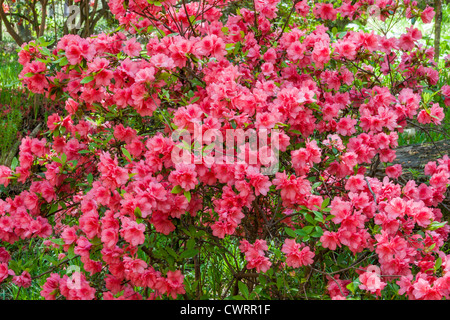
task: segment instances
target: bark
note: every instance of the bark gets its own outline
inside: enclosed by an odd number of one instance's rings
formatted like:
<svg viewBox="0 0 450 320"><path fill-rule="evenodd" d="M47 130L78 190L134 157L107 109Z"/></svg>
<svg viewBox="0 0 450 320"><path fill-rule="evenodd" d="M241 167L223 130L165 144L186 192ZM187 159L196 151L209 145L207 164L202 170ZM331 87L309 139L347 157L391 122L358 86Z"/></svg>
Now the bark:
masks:
<svg viewBox="0 0 450 320"><path fill-rule="evenodd" d="M402 177L408 180L412 178L412 176L408 171L408 169L416 170L422 173L425 166L429 161L435 161L440 158L442 158L441 154L448 154L448 150L450 150L450 140L441 140L434 143L413 144L399 147L396 150L396 158L392 164L401 164L403 169L403 173ZM384 170L380 167L377 171L377 176L380 177L384 176Z"/></svg>
<svg viewBox="0 0 450 320"><path fill-rule="evenodd" d="M20 46L25 42L15 30L14 28L7 18L6 14L3 9L3 5L4 1L2 0L0 0L0 18L3 22L5 25L6 30L11 36L18 45Z"/></svg>
<svg viewBox="0 0 450 320"><path fill-rule="evenodd" d="M435 20L435 26L434 30L435 36L434 42L435 54L435 59L437 63L439 61L440 51L441 27L442 23L442 0L434 0Z"/></svg>
<svg viewBox="0 0 450 320"><path fill-rule="evenodd" d="M38 37L40 37L44 35L46 22L47 12L47 5L48 1L46 0L41 1L42 9L41 24L40 22Z"/></svg>

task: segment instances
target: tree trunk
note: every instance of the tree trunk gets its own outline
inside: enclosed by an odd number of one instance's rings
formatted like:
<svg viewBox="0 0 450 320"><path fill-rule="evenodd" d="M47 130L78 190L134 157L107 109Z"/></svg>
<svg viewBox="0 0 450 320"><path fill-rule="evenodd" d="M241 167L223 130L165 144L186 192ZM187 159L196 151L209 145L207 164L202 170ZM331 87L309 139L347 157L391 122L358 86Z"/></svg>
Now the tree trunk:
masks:
<svg viewBox="0 0 450 320"><path fill-rule="evenodd" d="M48 0L45 0L41 1L42 12L41 15L41 22L39 28L39 32L37 36L38 38L44 35L46 24L47 12L47 8Z"/></svg>
<svg viewBox="0 0 450 320"><path fill-rule="evenodd" d="M435 37L434 41L435 55L435 59L437 63L439 61L440 51L441 27L442 21L442 0L434 0L435 20L435 31L434 29Z"/></svg>
<svg viewBox="0 0 450 320"><path fill-rule="evenodd" d="M401 164L403 168L403 172L402 177L406 180L412 179L413 177L409 169L417 171L423 174L423 170L426 164L430 161L435 161L438 159L442 158L442 154L447 154L450 149L450 138L445 140L442 140L431 143L414 144L402 146L396 148L396 158L393 162L393 164ZM376 174L379 177L383 177L385 173L383 168L379 167Z"/></svg>
<svg viewBox="0 0 450 320"><path fill-rule="evenodd" d="M7 18L5 13L3 9L3 5L4 1L2 0L0 0L0 18L4 23L7 31L18 45L21 46L24 42L24 41L20 36L14 29L14 28L11 24Z"/></svg>

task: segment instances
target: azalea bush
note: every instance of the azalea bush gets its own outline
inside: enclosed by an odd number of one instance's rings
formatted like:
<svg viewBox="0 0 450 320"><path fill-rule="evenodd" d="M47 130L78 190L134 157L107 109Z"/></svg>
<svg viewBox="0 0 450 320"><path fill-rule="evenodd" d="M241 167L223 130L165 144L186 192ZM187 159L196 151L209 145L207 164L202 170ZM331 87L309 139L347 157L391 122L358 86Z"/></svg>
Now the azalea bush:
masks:
<svg viewBox="0 0 450 320"><path fill-rule="evenodd" d="M448 228L444 202L450 180L450 158L446 155L425 165L426 182L401 181L402 166L394 162L398 136L411 122L440 124L450 103L450 86L438 87L439 74L432 49L421 44L422 33L412 26L397 39L338 26L340 20L388 19L400 13L410 20L433 21L433 8L420 9L415 1L332 1L328 2L260 0L248 1L207 0L195 1L112 0L107 3L122 29L85 38L68 34L52 45L41 38L22 45L18 61L24 66L19 79L31 91L65 103L65 108L48 116L45 130L36 138L22 138L18 161L12 167L0 166L0 182L3 186L22 185L24 190L0 201L0 283L16 289L15 296L33 288L44 299L376 299L442 299L450 296L450 257L447 253ZM259 134L256 148L252 133Z"/></svg>

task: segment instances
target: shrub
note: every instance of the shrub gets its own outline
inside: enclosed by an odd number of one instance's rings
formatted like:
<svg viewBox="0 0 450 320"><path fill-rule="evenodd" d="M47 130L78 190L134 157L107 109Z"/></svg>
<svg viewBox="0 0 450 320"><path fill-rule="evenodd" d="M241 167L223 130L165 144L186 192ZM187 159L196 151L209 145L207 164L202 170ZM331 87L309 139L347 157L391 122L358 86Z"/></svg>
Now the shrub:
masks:
<svg viewBox="0 0 450 320"><path fill-rule="evenodd" d="M325 27L337 19L365 19L376 12L382 21L401 11L409 19L432 20L433 9L418 9L415 2L384 1L381 7L370 6L372 1L329 3L262 1L171 1L109 0L110 8L124 30L85 38L66 34L50 52L43 38L22 46L19 60L23 67L20 80L32 91L51 98L66 97L65 109L48 116L48 131L40 138L23 138L17 168L0 167L0 184L26 184L24 192L0 202L0 238L7 249L0 249L0 279L25 288L38 281L45 299L172 299L233 298L293 299L310 297L339 299L391 297L417 299L449 298L449 256L444 252L449 229L439 206L445 198L450 175L450 159L446 156L425 166L428 183L400 182L401 167L391 167L399 134L412 118L422 123L439 124L444 116L443 107L432 99L439 96L449 98L449 87L436 88L439 78L432 49L420 44L421 33L412 26L397 39L375 34ZM34 263L19 264L22 245L41 238L51 265L42 273ZM387 176L381 181L373 175L379 165L387 166ZM67 274L59 269L68 265Z"/></svg>

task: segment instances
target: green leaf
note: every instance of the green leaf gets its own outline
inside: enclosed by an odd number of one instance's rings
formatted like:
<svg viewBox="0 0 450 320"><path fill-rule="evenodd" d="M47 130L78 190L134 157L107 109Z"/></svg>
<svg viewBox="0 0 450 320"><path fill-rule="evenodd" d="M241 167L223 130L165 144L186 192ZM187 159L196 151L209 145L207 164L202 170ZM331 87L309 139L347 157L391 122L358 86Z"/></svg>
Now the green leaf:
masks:
<svg viewBox="0 0 450 320"><path fill-rule="evenodd" d="M355 282L352 282L350 283L345 287L354 294L357 288L357 286Z"/></svg>
<svg viewBox="0 0 450 320"><path fill-rule="evenodd" d="M59 206L58 203L58 202L54 203L53 203L50 209L49 214L51 214L57 211Z"/></svg>
<svg viewBox="0 0 450 320"><path fill-rule="evenodd" d="M55 156L51 158L53 161L61 164L63 163L61 159Z"/></svg>
<svg viewBox="0 0 450 320"><path fill-rule="evenodd" d="M189 231L192 236L195 236L196 232L197 232L195 227L192 225L189 226Z"/></svg>
<svg viewBox="0 0 450 320"><path fill-rule="evenodd" d="M276 284L278 289L281 289L283 286L283 278L279 277L278 276Z"/></svg>
<svg viewBox="0 0 450 320"><path fill-rule="evenodd" d="M434 269L437 271L441 266L442 264L442 258L440 257L436 260Z"/></svg>
<svg viewBox="0 0 450 320"><path fill-rule="evenodd" d="M315 224L314 218L308 213L306 213L305 218L309 223L314 224Z"/></svg>
<svg viewBox="0 0 450 320"><path fill-rule="evenodd" d="M177 194L183 191L184 190L180 187L182 186L177 185L174 187L173 188L171 192L173 194Z"/></svg>
<svg viewBox="0 0 450 320"><path fill-rule="evenodd" d="M194 249L195 244L195 240L196 239L192 238L188 240L186 246L187 244L187 249L190 250Z"/></svg>
<svg viewBox="0 0 450 320"><path fill-rule="evenodd" d="M315 220L319 222L323 222L323 215L322 213L317 211L313 211L313 212L315 216Z"/></svg>
<svg viewBox="0 0 450 320"><path fill-rule="evenodd" d="M69 247L68 252L68 257L69 259L73 259L75 257L74 248L75 245L73 244Z"/></svg>
<svg viewBox="0 0 450 320"><path fill-rule="evenodd" d="M44 259L48 261L53 264L57 263L57 259L56 258L49 255L44 255L43 258Z"/></svg>
<svg viewBox="0 0 450 320"><path fill-rule="evenodd" d="M323 183L321 182L317 182L312 185L312 189L316 189L318 187Z"/></svg>
<svg viewBox="0 0 450 320"><path fill-rule="evenodd" d="M11 169L13 170L17 167L19 163L17 157L14 157L12 160L11 165Z"/></svg>
<svg viewBox="0 0 450 320"><path fill-rule="evenodd" d="M52 55L48 48L43 47L38 49L38 50L43 54L47 56L51 56Z"/></svg>
<svg viewBox="0 0 450 320"><path fill-rule="evenodd" d="M290 236L292 238L296 238L297 235L294 230L290 229L292 228L285 227L284 229L285 229L286 234Z"/></svg>
<svg viewBox="0 0 450 320"><path fill-rule="evenodd" d="M293 130L288 131L290 132L298 135L302 135L302 133L300 131L292 129Z"/></svg>
<svg viewBox="0 0 450 320"><path fill-rule="evenodd" d="M234 44L232 43L227 43L225 48L227 49L225 50L233 50L234 48Z"/></svg>
<svg viewBox="0 0 450 320"><path fill-rule="evenodd" d="M298 236L303 237L307 236L307 232L305 230L301 229L297 229L296 231L295 229L295 232Z"/></svg>
<svg viewBox="0 0 450 320"><path fill-rule="evenodd" d="M441 222L433 221L427 228L427 230L429 230L433 231L443 227L447 224L447 221Z"/></svg>
<svg viewBox="0 0 450 320"><path fill-rule="evenodd" d="M313 231L314 227L315 226L307 226L301 229L307 234L309 234Z"/></svg>
<svg viewBox="0 0 450 320"><path fill-rule="evenodd" d="M205 146L204 148L203 146L203 152L208 151L214 148L215 146L215 142L214 142L210 144Z"/></svg>
<svg viewBox="0 0 450 320"><path fill-rule="evenodd" d="M121 149L123 153L130 163L132 161L132 157L128 150L126 148L122 147Z"/></svg>
<svg viewBox="0 0 450 320"><path fill-rule="evenodd" d="M180 257L183 258L191 258L195 256L199 253L199 250L197 249L189 249L185 251L180 254Z"/></svg>
<svg viewBox="0 0 450 320"><path fill-rule="evenodd" d="M191 195L190 191L184 191L184 195L188 201L189 203L191 200Z"/></svg>
<svg viewBox="0 0 450 320"><path fill-rule="evenodd" d="M185 228L181 228L181 229L188 237L192 237L191 233Z"/></svg>
<svg viewBox="0 0 450 320"><path fill-rule="evenodd" d="M138 218L142 218L142 213L139 207L136 207L134 211L134 215Z"/></svg>
<svg viewBox="0 0 450 320"><path fill-rule="evenodd" d="M238 284L239 290L243 295L246 299L248 299L249 293L248 288L243 282L239 281Z"/></svg>
<svg viewBox="0 0 450 320"><path fill-rule="evenodd" d="M59 65L60 66L62 67L68 64L68 60L67 57L64 57L60 60Z"/></svg>
<svg viewBox="0 0 450 320"><path fill-rule="evenodd" d="M178 258L178 256L174 250L170 247L165 247L165 249L169 255L170 255L176 259Z"/></svg>
<svg viewBox="0 0 450 320"><path fill-rule="evenodd" d="M323 209L327 207L330 202L330 198L327 198L323 200L321 207Z"/></svg>
<svg viewBox="0 0 450 320"><path fill-rule="evenodd" d="M320 238L323 234L323 229L317 226L313 229L316 230L310 235L313 237Z"/></svg>
<svg viewBox="0 0 450 320"><path fill-rule="evenodd" d="M92 76L88 76L84 78L80 81L81 84L85 84L90 82L94 80L94 76L90 75Z"/></svg>
<svg viewBox="0 0 450 320"><path fill-rule="evenodd" d="M50 241L56 244L61 245L61 246L65 244L64 240L62 239L50 239Z"/></svg>
<svg viewBox="0 0 450 320"><path fill-rule="evenodd" d="M267 281L265 275L264 277L261 273L259 276L259 281L262 286L265 286Z"/></svg>

